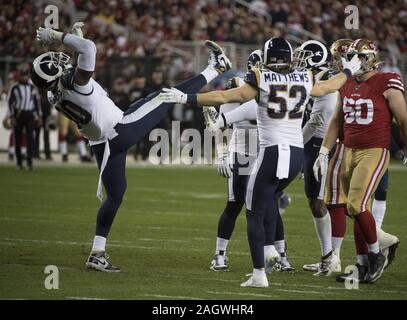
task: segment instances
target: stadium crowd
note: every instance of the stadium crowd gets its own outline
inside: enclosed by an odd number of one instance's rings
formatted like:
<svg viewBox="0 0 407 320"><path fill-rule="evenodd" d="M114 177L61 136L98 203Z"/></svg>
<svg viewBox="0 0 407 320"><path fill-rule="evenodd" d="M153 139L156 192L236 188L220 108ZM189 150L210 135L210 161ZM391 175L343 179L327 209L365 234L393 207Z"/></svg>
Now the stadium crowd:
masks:
<svg viewBox="0 0 407 320"><path fill-rule="evenodd" d="M393 65L400 54L407 51L407 2L403 0L384 1L378 0L365 1L313 0L292 0L284 2L269 0L250 0L248 8L228 0L92 0L88 1L78 0L62 1L52 1L59 9L59 29L69 31L73 23L80 20L85 22L84 33L97 44L96 80L106 87L116 104L124 110L130 102L155 90L165 84L170 84L188 77L193 73L193 62L187 57L173 57L172 53L165 48L164 43L173 40L185 40L198 41L206 39L234 42L240 44L255 44L262 43L271 36L282 36L289 30L294 35L299 35L301 30L307 30L322 38L329 44L339 38L355 38L364 37L377 41L381 50L390 53ZM16 0L12 1L0 0L0 58L11 57L22 60L29 60L45 50L34 40L35 29L44 23L46 16L44 9L49 2ZM360 17L359 30L348 30L344 28L345 13L344 9L349 3L358 6ZM10 82L15 80L16 73L6 74L5 61L0 59L0 75L4 84L0 91L6 92Z"/></svg>

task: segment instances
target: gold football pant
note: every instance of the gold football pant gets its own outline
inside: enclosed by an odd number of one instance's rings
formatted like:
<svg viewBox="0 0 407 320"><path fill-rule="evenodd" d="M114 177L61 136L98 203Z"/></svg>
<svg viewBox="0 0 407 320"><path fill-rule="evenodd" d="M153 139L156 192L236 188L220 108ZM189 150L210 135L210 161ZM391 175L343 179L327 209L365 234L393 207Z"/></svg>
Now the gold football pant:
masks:
<svg viewBox="0 0 407 320"><path fill-rule="evenodd" d="M388 149L382 148L358 149L351 149L344 147L343 158L341 166L340 177L341 184L347 201L347 209L349 214L353 216L370 209L371 203L371 198L388 166L390 157Z"/></svg>
<svg viewBox="0 0 407 320"><path fill-rule="evenodd" d="M324 200L327 205L335 206L336 205L343 205L346 203L346 199L343 190L341 186L340 174L341 170L344 151L344 145L341 143L336 143L336 150L334 156L330 159L327 174L325 189L325 195Z"/></svg>
<svg viewBox="0 0 407 320"><path fill-rule="evenodd" d="M61 114L59 113L58 119L59 125L59 136L62 141L66 140L66 137L68 133L69 129L71 129L74 136L76 140L81 139L82 137L77 128L76 124Z"/></svg>

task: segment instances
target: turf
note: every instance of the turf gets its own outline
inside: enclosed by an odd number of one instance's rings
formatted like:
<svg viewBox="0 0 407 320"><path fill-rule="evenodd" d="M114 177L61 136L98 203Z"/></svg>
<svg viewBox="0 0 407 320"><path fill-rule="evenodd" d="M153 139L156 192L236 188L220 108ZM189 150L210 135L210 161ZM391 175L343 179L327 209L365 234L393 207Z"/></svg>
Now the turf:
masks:
<svg viewBox="0 0 407 320"><path fill-rule="evenodd" d="M230 272L214 273L208 269L213 252L218 218L225 202L225 181L217 175L213 167L174 168L164 167L145 167L127 168L128 187L124 202L117 216L109 238L108 251L114 264L122 267L122 274L109 274L85 270L84 262L90 250L94 229L96 212L99 203L95 196L97 179L96 169L92 167L39 167L33 172L16 172L14 167L2 165L0 169L0 299L78 299L82 298L103 299L347 299L407 299L406 245L407 217L404 211L407 203L405 185L407 171L398 168L390 172L388 211L384 226L384 230L398 235L402 242L395 261L375 285L360 285L359 290L347 290L344 285L335 282L334 277L317 278L301 270L302 264L316 262L319 258L319 248L312 221L303 192L303 181L297 180L286 191L292 198L292 203L284 215L289 258L298 271L293 274L272 273L269 277L270 287L266 289L247 289L239 286L251 268L251 264L246 237L244 213L239 217L228 254L230 261ZM44 285L44 267L52 264L59 268L59 290L45 290ZM351 228L348 222L348 235L344 243L342 253L342 268L354 263L354 248Z"/></svg>

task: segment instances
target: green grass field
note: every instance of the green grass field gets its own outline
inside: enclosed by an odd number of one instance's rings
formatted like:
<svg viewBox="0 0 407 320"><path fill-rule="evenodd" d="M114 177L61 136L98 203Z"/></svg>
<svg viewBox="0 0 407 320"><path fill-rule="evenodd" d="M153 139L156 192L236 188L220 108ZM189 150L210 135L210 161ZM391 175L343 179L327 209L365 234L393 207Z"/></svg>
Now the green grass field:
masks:
<svg viewBox="0 0 407 320"><path fill-rule="evenodd" d="M112 299L252 299L407 299L407 248L406 244L407 218L405 210L407 204L405 184L407 171L398 168L391 171L387 214L383 229L399 236L401 243L396 259L375 285L360 285L359 290L348 290L333 277L316 278L300 269L304 263L316 262L319 258L319 246L303 192L303 181L297 180L286 190L293 202L284 215L289 258L298 271L293 274L272 273L269 277L270 287L266 289L249 289L240 287L240 283L246 279L245 274L251 271L251 262L248 247L244 214L239 217L229 250L230 272L214 273L208 269L214 249L217 221L225 202L225 181L218 176L214 167L175 168L163 167L149 167L127 168L128 187L124 202L118 213L109 238L107 250L114 264L122 268L122 274L108 274L86 270L84 264L91 247L98 201L95 196L97 180L96 167L39 167L33 172L16 172L13 166L1 165L0 170L0 299L83 299L87 298ZM55 264L59 269L59 290L45 290L44 285L44 267ZM348 234L342 249L342 268L354 263L354 249L351 225L348 222Z"/></svg>

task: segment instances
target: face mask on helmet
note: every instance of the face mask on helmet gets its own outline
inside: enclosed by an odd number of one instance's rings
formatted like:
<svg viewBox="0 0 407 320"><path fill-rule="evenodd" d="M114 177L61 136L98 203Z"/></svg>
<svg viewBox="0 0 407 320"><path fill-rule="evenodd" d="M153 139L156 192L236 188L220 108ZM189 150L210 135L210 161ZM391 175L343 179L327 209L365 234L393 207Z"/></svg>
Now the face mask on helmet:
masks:
<svg viewBox="0 0 407 320"><path fill-rule="evenodd" d="M316 40L309 40L305 42L299 47L295 50L294 55L294 63L295 67L300 68L305 68L312 69L326 66L331 59L331 55L329 51L325 45L321 42Z"/></svg>
<svg viewBox="0 0 407 320"><path fill-rule="evenodd" d="M369 40L365 39L356 39L351 45L348 50L346 54L346 58L349 62L356 54L361 62L361 67L359 71L354 75L360 76L368 72L376 70L380 64L379 57L379 52L377 47L375 43Z"/></svg>
<svg viewBox="0 0 407 320"><path fill-rule="evenodd" d="M31 68L31 78L33 82L37 87L41 89L49 90L55 85L57 81L64 71L68 66L69 56L62 52L47 52L37 57L33 62Z"/></svg>
<svg viewBox="0 0 407 320"><path fill-rule="evenodd" d="M254 51L249 55L247 65L247 71L250 71L254 66L255 68L258 64L262 63L262 51L259 49Z"/></svg>

